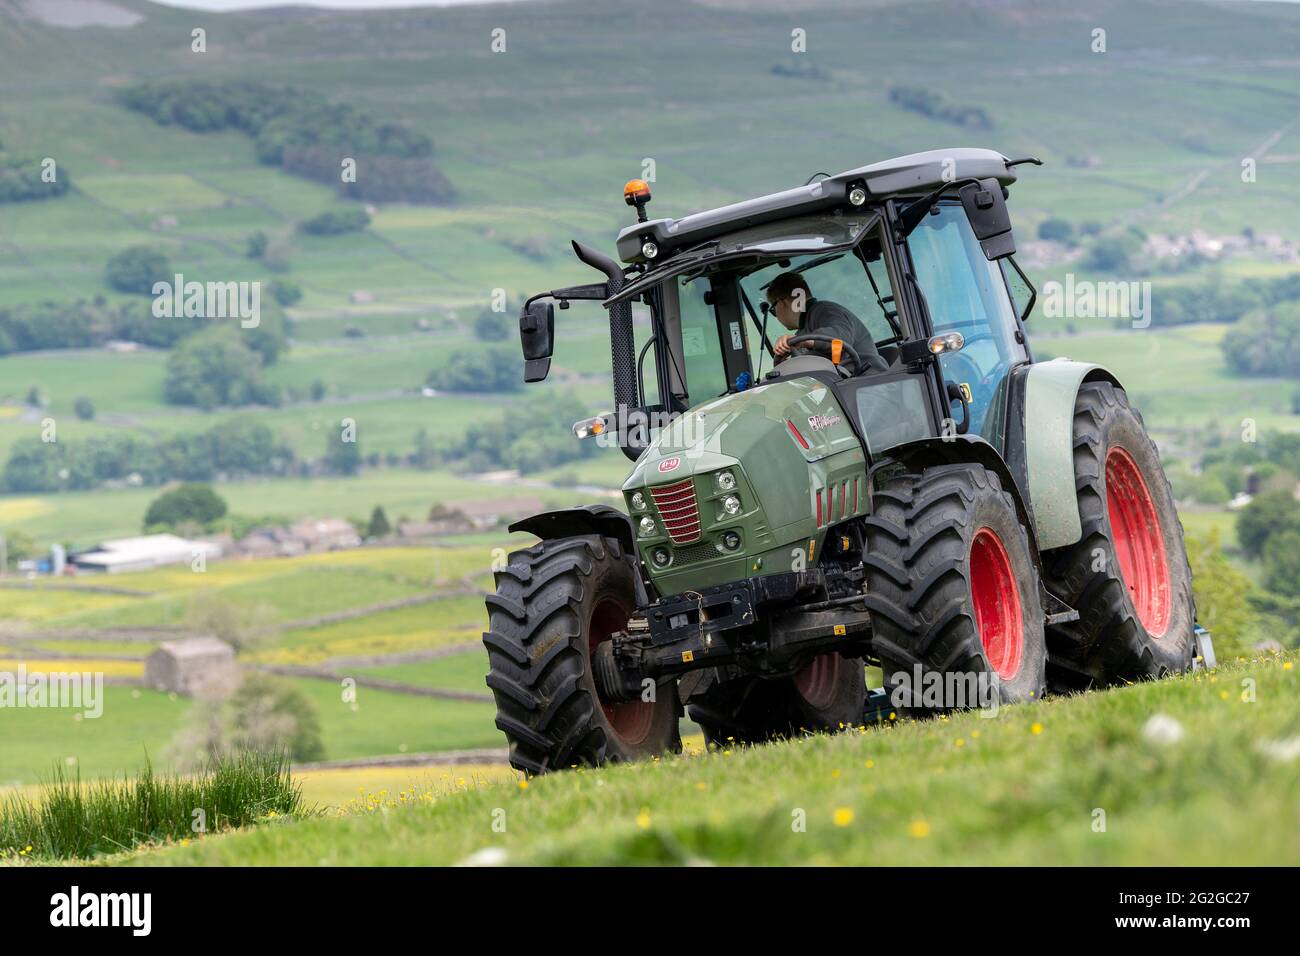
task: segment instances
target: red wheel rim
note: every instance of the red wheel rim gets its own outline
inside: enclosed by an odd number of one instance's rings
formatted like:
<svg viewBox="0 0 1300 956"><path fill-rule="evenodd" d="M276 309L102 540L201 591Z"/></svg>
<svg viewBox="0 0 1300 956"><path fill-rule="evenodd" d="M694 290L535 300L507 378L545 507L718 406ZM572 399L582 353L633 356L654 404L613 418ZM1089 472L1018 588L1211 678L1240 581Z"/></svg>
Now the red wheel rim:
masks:
<svg viewBox="0 0 1300 956"><path fill-rule="evenodd" d="M981 527L973 538L970 554L970 574L976 626L990 666L1001 679L1009 680L1018 672L1023 654L1023 619L1020 593L1007 552L997 533L987 527Z"/></svg>
<svg viewBox="0 0 1300 956"><path fill-rule="evenodd" d="M606 719L614 733L627 745L634 746L643 743L650 731L654 720L656 703L637 700L628 702L606 701L601 695L597 686L597 697ZM607 598L595 607L588 631L589 635L589 665L598 645L610 639L613 634L625 628L630 616L630 611L617 600Z"/></svg>
<svg viewBox="0 0 1300 956"><path fill-rule="evenodd" d="M838 678L840 655L836 653L828 653L817 656L810 661L792 677L795 688L808 704L817 709L826 709L833 703Z"/></svg>
<svg viewBox="0 0 1300 956"><path fill-rule="evenodd" d="M1115 446L1107 453L1105 465L1106 497L1112 542L1124 583L1140 623L1152 637L1161 637L1168 630L1171 607L1170 579L1164 538L1152 497L1138 465L1125 449Z"/></svg>

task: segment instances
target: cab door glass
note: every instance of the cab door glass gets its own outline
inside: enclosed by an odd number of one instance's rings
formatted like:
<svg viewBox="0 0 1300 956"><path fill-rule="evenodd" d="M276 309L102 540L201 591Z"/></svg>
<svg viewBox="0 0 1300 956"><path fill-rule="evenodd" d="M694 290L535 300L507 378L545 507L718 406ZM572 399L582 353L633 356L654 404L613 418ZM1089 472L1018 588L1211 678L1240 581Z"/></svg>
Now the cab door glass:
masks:
<svg viewBox="0 0 1300 956"><path fill-rule="evenodd" d="M1008 371L1027 357L1024 346L1016 340L1017 322L999 265L986 259L960 204L942 204L936 214L927 215L907 240L917 278L926 299L935 335L953 331L961 332L966 343L960 351L939 356L945 381L963 386L970 399L970 433L978 433L1001 448L1001 407Z"/></svg>
<svg viewBox="0 0 1300 956"><path fill-rule="evenodd" d="M677 278L681 326L682 350L690 407L715 398L727 391L728 386L714 307L705 301L705 295L711 288L707 277Z"/></svg>

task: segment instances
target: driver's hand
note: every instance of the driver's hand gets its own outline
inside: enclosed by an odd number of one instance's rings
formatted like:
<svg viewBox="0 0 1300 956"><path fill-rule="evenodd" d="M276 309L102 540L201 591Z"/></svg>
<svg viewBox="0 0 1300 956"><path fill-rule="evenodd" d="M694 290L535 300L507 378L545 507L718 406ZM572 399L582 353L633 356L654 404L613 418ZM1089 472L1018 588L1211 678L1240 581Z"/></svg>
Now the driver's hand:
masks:
<svg viewBox="0 0 1300 956"><path fill-rule="evenodd" d="M793 335L787 334L777 338L773 344L774 351L776 356L781 357L787 355L791 352L789 341Z"/></svg>

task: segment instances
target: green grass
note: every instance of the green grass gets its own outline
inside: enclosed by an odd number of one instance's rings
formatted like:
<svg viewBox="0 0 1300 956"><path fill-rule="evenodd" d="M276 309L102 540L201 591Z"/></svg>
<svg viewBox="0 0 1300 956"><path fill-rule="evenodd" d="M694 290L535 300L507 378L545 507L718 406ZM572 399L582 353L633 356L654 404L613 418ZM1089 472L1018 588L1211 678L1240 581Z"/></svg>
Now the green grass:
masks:
<svg viewBox="0 0 1300 956"><path fill-rule="evenodd" d="M505 746L504 738L494 725L495 708L492 704L442 700L399 694L362 687L356 688L356 706L343 700L343 689L339 683L324 680L302 679L295 682L314 702L320 715L327 758L334 760L386 754L415 753Z"/></svg>
<svg viewBox="0 0 1300 956"><path fill-rule="evenodd" d="M131 780L83 783L76 774L57 773L37 797L11 796L0 806L0 859L65 860L120 852L145 843L191 838L196 822L209 834L247 825L265 817L289 815L305 811L300 786L292 781L288 761L283 755L245 753L215 762L197 776L157 776L148 765Z"/></svg>
<svg viewBox="0 0 1300 956"><path fill-rule="evenodd" d="M85 716L83 711L60 708L8 708L4 710L5 744L0 750L0 784L31 783L48 776L57 768L78 771L83 779L113 776L142 767L148 758L157 759L184 721L192 705L190 700L144 689L108 685L103 688L103 709L100 718Z"/></svg>
<svg viewBox="0 0 1300 956"><path fill-rule="evenodd" d="M1300 698L1296 672L1273 659L1227 665L1212 675L1195 675L1005 709L993 720L975 714L697 756L551 775L528 784L488 786L388 813L305 820L205 839L194 844L135 855L126 862L144 865L434 865L455 863L491 847L516 864L621 864L654 863L914 865L1288 865L1300 854L1300 795L1294 765L1280 752L1300 725ZM1146 740L1142 727L1157 713L1178 720L1186 733L1170 745ZM493 832L496 809L505 810L506 832ZM1245 680L1254 680L1255 702L1241 699ZM1105 832L1097 832L1098 809L1105 812Z"/></svg>
<svg viewBox="0 0 1300 956"><path fill-rule="evenodd" d="M1031 321L1030 342L1054 355L1102 364L1113 371L1126 386L1132 400L1152 429L1184 428L1212 423L1239 433L1246 419L1253 419L1260 434L1272 429L1300 431L1300 417L1290 413L1290 400L1296 384L1285 379L1239 376L1228 371L1218 344L1230 326L1218 324L1089 333L1070 336L1035 335Z"/></svg>
<svg viewBox="0 0 1300 956"><path fill-rule="evenodd" d="M483 693L487 692L485 680L488 670L487 654L481 648L429 661L361 668L357 669L357 673L425 687Z"/></svg>

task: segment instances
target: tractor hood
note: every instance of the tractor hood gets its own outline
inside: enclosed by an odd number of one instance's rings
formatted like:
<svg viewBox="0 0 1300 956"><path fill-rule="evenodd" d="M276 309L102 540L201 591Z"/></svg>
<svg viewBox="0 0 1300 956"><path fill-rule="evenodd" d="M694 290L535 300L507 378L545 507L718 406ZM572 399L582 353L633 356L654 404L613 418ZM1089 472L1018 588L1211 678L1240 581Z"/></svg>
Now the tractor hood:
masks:
<svg viewBox="0 0 1300 956"><path fill-rule="evenodd" d="M625 491L681 479L686 475L739 464L773 468L783 461L798 468L801 478L806 479L805 464L845 450L861 448L835 396L826 385L810 377L775 383L720 398L690 410L663 429L638 460L637 466L622 487Z"/></svg>
<svg viewBox="0 0 1300 956"><path fill-rule="evenodd" d="M654 578L676 578L681 586L699 586L712 579L725 581L768 570L771 559L754 561L756 556L817 537L831 522L832 487L836 516L848 510L845 489L857 490L846 473L865 478L863 450L831 388L810 377L766 385L720 398L688 411L661 432L641 456L623 488L647 567ZM865 487L853 497L865 504Z"/></svg>

